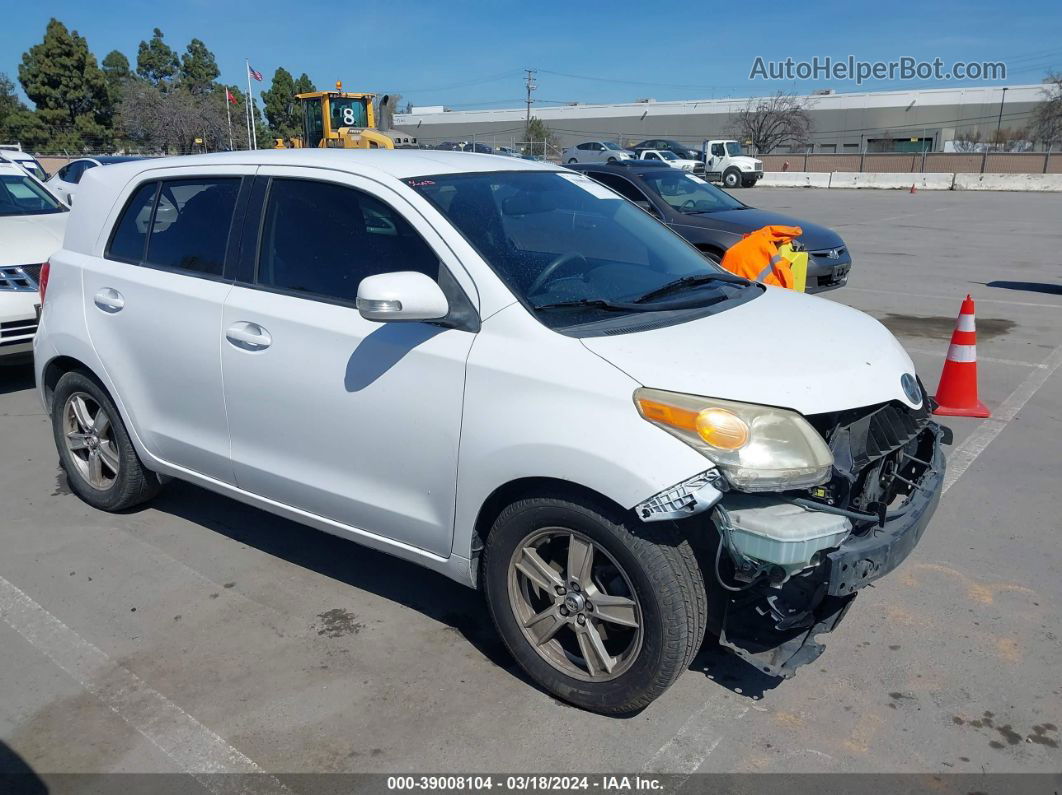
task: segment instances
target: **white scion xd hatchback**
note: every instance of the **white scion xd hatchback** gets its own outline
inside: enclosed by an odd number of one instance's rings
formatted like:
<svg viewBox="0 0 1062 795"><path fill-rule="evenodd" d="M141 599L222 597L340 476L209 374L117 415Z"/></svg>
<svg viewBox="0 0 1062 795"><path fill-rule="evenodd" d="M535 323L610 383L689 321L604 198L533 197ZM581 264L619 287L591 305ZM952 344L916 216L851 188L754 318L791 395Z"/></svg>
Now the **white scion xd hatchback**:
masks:
<svg viewBox="0 0 1062 795"><path fill-rule="evenodd" d="M62 249L50 259L35 352L37 380L72 489L92 506L115 511L148 500L167 477L179 478L444 573L484 592L498 631L520 665L549 692L605 714L631 712L651 702L689 665L707 630L760 670L783 677L822 652L813 636L834 629L859 589L895 568L917 543L940 497L945 431L930 420L930 403L904 350L878 321L835 303L745 281L724 272L650 215L586 177L551 165L462 152L297 150L235 153L144 161L91 170L82 182Z"/></svg>

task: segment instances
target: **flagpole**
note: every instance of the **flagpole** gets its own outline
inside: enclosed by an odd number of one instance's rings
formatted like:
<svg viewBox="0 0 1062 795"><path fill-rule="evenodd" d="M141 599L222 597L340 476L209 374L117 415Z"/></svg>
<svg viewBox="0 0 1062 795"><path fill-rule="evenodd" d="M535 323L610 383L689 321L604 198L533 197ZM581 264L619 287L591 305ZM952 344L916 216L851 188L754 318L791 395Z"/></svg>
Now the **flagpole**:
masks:
<svg viewBox="0 0 1062 795"><path fill-rule="evenodd" d="M229 136L229 151L233 151L233 138L231 117L230 100L230 93L226 86L225 91L225 102L227 119Z"/></svg>
<svg viewBox="0 0 1062 795"><path fill-rule="evenodd" d="M248 113L249 141L253 143L253 149L257 150L256 129L255 131L253 108L253 98L251 84L251 79L249 63L249 59L245 59L247 70L248 100Z"/></svg>
<svg viewBox="0 0 1062 795"><path fill-rule="evenodd" d="M247 95L248 99L246 108L247 118L248 148L257 149L253 126L253 116L251 106L252 99L251 90L249 59L245 59L247 86Z"/></svg>

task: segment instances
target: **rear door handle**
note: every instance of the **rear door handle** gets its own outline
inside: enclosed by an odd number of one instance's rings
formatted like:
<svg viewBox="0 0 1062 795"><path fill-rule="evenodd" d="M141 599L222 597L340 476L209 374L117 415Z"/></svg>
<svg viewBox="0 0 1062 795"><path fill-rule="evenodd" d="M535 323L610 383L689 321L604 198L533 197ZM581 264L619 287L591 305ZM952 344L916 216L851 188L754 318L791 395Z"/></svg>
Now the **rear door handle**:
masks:
<svg viewBox="0 0 1062 795"><path fill-rule="evenodd" d="M94 302L97 307L103 311L109 313L115 313L121 310L125 306L124 297L117 290L107 287L103 287L94 295Z"/></svg>
<svg viewBox="0 0 1062 795"><path fill-rule="evenodd" d="M246 350L263 350L271 345L271 337L265 329L255 323L240 321L231 325L225 332L227 340L235 346Z"/></svg>

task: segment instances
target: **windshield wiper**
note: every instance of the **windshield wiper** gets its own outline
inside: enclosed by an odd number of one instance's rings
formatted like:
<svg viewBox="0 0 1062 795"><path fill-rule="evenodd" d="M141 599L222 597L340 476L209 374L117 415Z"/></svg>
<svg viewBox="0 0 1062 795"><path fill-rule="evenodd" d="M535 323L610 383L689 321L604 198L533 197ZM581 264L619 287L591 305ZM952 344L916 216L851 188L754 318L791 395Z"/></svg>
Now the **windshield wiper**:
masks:
<svg viewBox="0 0 1062 795"><path fill-rule="evenodd" d="M667 283L644 294L635 300L635 304L643 304L648 301L691 287L712 282L721 282L742 285L747 284L747 280L732 274L701 273L682 277Z"/></svg>
<svg viewBox="0 0 1062 795"><path fill-rule="evenodd" d="M615 302L603 299L581 299L532 306L536 310L541 310L589 308L594 308L612 311L642 312L654 310L636 303Z"/></svg>

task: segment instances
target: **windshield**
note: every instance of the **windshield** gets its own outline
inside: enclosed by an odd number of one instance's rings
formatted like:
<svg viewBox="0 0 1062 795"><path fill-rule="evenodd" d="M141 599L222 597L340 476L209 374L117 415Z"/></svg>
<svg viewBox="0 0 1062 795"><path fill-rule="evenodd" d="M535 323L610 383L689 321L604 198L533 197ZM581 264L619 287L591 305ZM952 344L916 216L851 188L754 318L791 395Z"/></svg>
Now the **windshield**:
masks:
<svg viewBox="0 0 1062 795"><path fill-rule="evenodd" d="M47 214L64 212L67 210L37 182L29 176L12 174L0 174L0 216Z"/></svg>
<svg viewBox="0 0 1062 795"><path fill-rule="evenodd" d="M43 182L48 178L47 174L43 168L37 160L31 158L14 160L13 162Z"/></svg>
<svg viewBox="0 0 1062 795"><path fill-rule="evenodd" d="M343 97L333 97L330 101L331 126L334 131L342 127L348 127L363 128L367 126L367 110L364 101L359 99Z"/></svg>
<svg viewBox="0 0 1062 795"><path fill-rule="evenodd" d="M729 156L739 156L743 155L743 152L741 144L735 141L730 141L725 144L727 152Z"/></svg>
<svg viewBox="0 0 1062 795"><path fill-rule="evenodd" d="M674 169L666 169L656 173L644 173L640 175L642 180L668 204L678 212L689 214L709 213L724 210L744 209L745 205L713 185L694 175Z"/></svg>
<svg viewBox="0 0 1062 795"><path fill-rule="evenodd" d="M672 161L679 159L677 155L673 152L667 150L663 150L658 153L663 159Z"/></svg>
<svg viewBox="0 0 1062 795"><path fill-rule="evenodd" d="M581 174L531 171L445 175L410 179L408 184L429 200L474 246L515 295L547 325L554 328L600 320L604 316L675 308L666 304L682 299L684 309L699 302L703 306L745 290L747 285L721 270L675 233L609 189ZM683 286L682 295L653 300L652 292L685 277L703 277Z"/></svg>
<svg viewBox="0 0 1062 795"><path fill-rule="evenodd" d="M611 150L620 151L621 147L616 144L612 142L603 142L602 144L604 148Z"/></svg>

